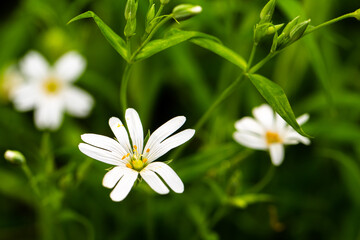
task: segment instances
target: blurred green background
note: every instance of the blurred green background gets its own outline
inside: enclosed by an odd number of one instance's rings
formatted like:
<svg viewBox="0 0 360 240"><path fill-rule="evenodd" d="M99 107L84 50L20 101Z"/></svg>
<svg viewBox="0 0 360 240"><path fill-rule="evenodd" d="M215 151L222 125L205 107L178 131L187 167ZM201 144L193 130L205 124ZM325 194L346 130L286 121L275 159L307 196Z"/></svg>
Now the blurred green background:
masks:
<svg viewBox="0 0 360 240"><path fill-rule="evenodd" d="M96 102L90 116L85 119L77 119L66 116L60 130L44 134L34 127L33 112L16 112L5 91L1 90L0 107L0 153L10 148L23 152L45 196L40 204L21 168L2 159L0 163L0 240L15 239L324 239L360 239L360 22L355 19L348 19L315 32L285 50L258 72L282 86L297 116L308 112L311 120L304 126L305 131L314 137L310 146L296 145L287 148L284 163L273 171L268 153L246 149L233 141L234 121L250 114L252 108L265 102L249 81L241 83L232 95L224 101L180 155L170 164L185 184L185 192L179 195L173 192L164 196L157 195L143 182L133 189L124 201L116 203L109 198L110 190L102 187L101 182L107 165L86 157L77 148L82 133L95 133L113 137L107 122L112 115L123 118L119 101L119 88L125 62L107 42L91 19L65 25L70 19L91 9L118 34L123 35L125 0L25 0L8 2L1 7L0 40L0 73L10 65L16 63L30 50L35 49L52 62L69 50L78 50L87 60L87 70L75 84L91 93ZM182 115L188 117L184 128L191 128L216 98L241 73L237 67L211 52L190 43L186 42L155 55L135 65L128 87L128 104L139 112L144 128L152 131L172 117ZM199 31L216 36L228 47L247 59L251 50L254 25L259 21L259 13L267 1L259 0L171 0L163 12L170 13L173 7L181 3L191 3L203 6L202 14L178 24L174 22L163 27L155 37L161 37L165 30L174 26L182 29ZM287 22L300 14L302 19L312 18L311 24L316 25L359 8L359 3L351 0L336 1L332 0L278 0L273 22L277 24ZM134 42L139 41L144 28L144 19L149 1L139 0L137 35ZM254 61L259 61L268 54L271 37L260 45ZM269 176L269 182L261 187L263 176ZM160 159L164 161L171 158L171 153Z"/></svg>

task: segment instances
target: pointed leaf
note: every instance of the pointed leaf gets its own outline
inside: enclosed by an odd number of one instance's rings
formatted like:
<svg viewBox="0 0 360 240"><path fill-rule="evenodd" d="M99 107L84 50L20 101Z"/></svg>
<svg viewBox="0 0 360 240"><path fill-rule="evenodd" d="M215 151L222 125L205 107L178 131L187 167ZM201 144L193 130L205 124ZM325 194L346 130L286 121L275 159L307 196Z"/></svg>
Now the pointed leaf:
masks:
<svg viewBox="0 0 360 240"><path fill-rule="evenodd" d="M68 24L81 19L89 18L93 18L93 19L101 31L103 35L115 50L127 61L128 61L128 54L126 44L124 40L118 35L107 25L93 12L92 11L88 11L75 17L68 22Z"/></svg>
<svg viewBox="0 0 360 240"><path fill-rule="evenodd" d="M268 79L263 76L256 74L247 74L252 83L256 88L259 92L276 112L292 127L300 134L306 137L311 137L305 133L302 129L297 122L294 114L287 98L282 88L277 84Z"/></svg>
<svg viewBox="0 0 360 240"><path fill-rule="evenodd" d="M151 41L143 47L140 51L135 57L135 61L137 61L145 59L153 55L166 49L176 45L193 38L209 38L214 39L211 41L216 41L216 38L206 34L200 32L192 31L184 31L177 29L171 29L166 35L164 38Z"/></svg>
<svg viewBox="0 0 360 240"><path fill-rule="evenodd" d="M239 55L230 49L220 43L208 38L195 38L197 39L192 39L191 42L202 47L207 49L224 58L239 67L240 69L245 70L247 65L246 61Z"/></svg>

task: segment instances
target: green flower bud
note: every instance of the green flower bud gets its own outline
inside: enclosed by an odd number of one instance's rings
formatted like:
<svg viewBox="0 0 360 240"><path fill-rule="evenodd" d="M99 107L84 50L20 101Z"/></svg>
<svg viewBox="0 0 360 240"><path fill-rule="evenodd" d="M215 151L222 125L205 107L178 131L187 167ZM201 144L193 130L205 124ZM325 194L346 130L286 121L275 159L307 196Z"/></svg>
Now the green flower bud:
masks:
<svg viewBox="0 0 360 240"><path fill-rule="evenodd" d="M297 40L301 38L306 30L306 29L311 21L310 19L307 20L302 22L298 24L291 30L290 35L290 39L291 43L296 41Z"/></svg>
<svg viewBox="0 0 360 240"><path fill-rule="evenodd" d="M147 25L154 19L155 15L155 4L152 4L152 5L149 9L147 13L146 20L146 25Z"/></svg>
<svg viewBox="0 0 360 240"><path fill-rule="evenodd" d="M138 2L135 0L128 0L125 7L125 14L124 12L125 18L126 20L133 19L137 18L136 17L136 13L138 5Z"/></svg>
<svg viewBox="0 0 360 240"><path fill-rule="evenodd" d="M26 160L24 156L21 152L13 150L7 150L4 155L5 159L11 163L16 164L25 164L26 162Z"/></svg>
<svg viewBox="0 0 360 240"><path fill-rule="evenodd" d="M273 25L267 28L266 35L270 35L273 34L279 30L284 24L280 24L276 25Z"/></svg>
<svg viewBox="0 0 360 240"><path fill-rule="evenodd" d="M270 0L264 7L260 13L260 23L263 23L270 22L272 18L276 3L276 1L274 0Z"/></svg>
<svg viewBox="0 0 360 240"><path fill-rule="evenodd" d="M284 33L287 37L290 33L290 32L295 25L297 25L298 21L300 16L298 16L296 17L285 26L285 28L284 28L282 33Z"/></svg>
<svg viewBox="0 0 360 240"><path fill-rule="evenodd" d="M168 4L170 0L160 0L160 2L163 6L164 5Z"/></svg>
<svg viewBox="0 0 360 240"><path fill-rule="evenodd" d="M356 10L354 13L354 17L358 20L360 21L360 9Z"/></svg>
<svg viewBox="0 0 360 240"><path fill-rule="evenodd" d="M129 19L126 24L125 28L124 29L124 33L125 37L129 38L135 35L136 25L136 19Z"/></svg>
<svg viewBox="0 0 360 240"><path fill-rule="evenodd" d="M198 5L186 4L182 4L175 7L172 12L173 17L178 21L185 20L201 13L202 9L202 7Z"/></svg>

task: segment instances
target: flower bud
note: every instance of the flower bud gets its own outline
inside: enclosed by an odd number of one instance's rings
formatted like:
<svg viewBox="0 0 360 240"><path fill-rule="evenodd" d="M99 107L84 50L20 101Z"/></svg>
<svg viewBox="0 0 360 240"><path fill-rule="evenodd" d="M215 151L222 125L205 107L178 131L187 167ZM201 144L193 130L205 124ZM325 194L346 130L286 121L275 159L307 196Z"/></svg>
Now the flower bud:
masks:
<svg viewBox="0 0 360 240"><path fill-rule="evenodd" d="M163 6L164 5L168 4L170 0L160 0L160 2Z"/></svg>
<svg viewBox="0 0 360 240"><path fill-rule="evenodd" d="M260 13L260 23L263 23L270 22L272 18L273 13L275 8L276 2L275 0L270 0L264 7Z"/></svg>
<svg viewBox="0 0 360 240"><path fill-rule="evenodd" d="M125 37L129 38L135 35L136 25L136 19L129 19L126 24L125 28L124 29L124 33Z"/></svg>
<svg viewBox="0 0 360 240"><path fill-rule="evenodd" d="M26 160L24 156L21 152L13 150L7 150L4 155L5 159L11 163L16 164L21 164L19 165L26 163Z"/></svg>
<svg viewBox="0 0 360 240"><path fill-rule="evenodd" d="M282 33L284 33L287 37L290 33L290 32L295 25L297 25L298 21L300 16L297 16L286 25Z"/></svg>
<svg viewBox="0 0 360 240"><path fill-rule="evenodd" d="M202 7L198 5L186 4L182 4L175 7L172 12L173 17L178 21L185 20L201 13L202 9Z"/></svg>
<svg viewBox="0 0 360 240"><path fill-rule="evenodd" d="M291 43L294 42L302 37L309 24L311 21L311 19L306 20L298 24L291 30L290 35L290 39Z"/></svg>
<svg viewBox="0 0 360 240"><path fill-rule="evenodd" d="M266 35L270 35L273 34L279 30L284 24L280 24L276 25L273 25L267 28Z"/></svg>
<svg viewBox="0 0 360 240"><path fill-rule="evenodd" d="M155 15L155 4L152 4L152 5L149 9L147 13L146 20L146 25L147 25L154 19Z"/></svg>
<svg viewBox="0 0 360 240"><path fill-rule="evenodd" d="M360 9L356 10L354 13L354 17L358 20L360 21Z"/></svg>
<svg viewBox="0 0 360 240"><path fill-rule="evenodd" d="M137 18L136 17L136 13L138 5L138 2L135 0L127 0L127 2L125 8L125 14L124 12L125 18L126 20L133 19Z"/></svg>

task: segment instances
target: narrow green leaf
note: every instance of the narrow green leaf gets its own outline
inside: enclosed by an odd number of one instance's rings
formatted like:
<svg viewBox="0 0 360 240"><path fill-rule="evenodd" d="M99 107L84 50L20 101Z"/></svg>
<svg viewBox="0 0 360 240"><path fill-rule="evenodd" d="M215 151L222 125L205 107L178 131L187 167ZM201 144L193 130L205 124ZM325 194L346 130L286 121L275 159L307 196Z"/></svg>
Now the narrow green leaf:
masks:
<svg viewBox="0 0 360 240"><path fill-rule="evenodd" d="M256 74L247 74L252 83L256 88L259 92L277 113L292 127L300 134L306 137L311 137L305 133L302 129L297 122L294 114L287 98L283 90L280 86L268 79L263 76Z"/></svg>
<svg viewBox="0 0 360 240"><path fill-rule="evenodd" d="M147 58L153 55L166 49L176 45L193 38L210 38L214 40L212 41L216 41L216 38L212 36L200 32L192 31L184 31L177 29L171 29L166 35L164 38L160 39L154 40L145 45L135 57L134 59L135 61L139 61Z"/></svg>
<svg viewBox="0 0 360 240"><path fill-rule="evenodd" d="M192 39L191 42L202 47L207 49L224 58L239 67L240 69L245 70L247 65L246 61L239 55L230 49L220 43L208 38L195 38L197 39Z"/></svg>
<svg viewBox="0 0 360 240"><path fill-rule="evenodd" d="M75 17L68 22L68 24L81 19L89 18L93 18L93 19L101 31L103 35L115 50L127 61L129 61L129 58L125 41L118 35L107 25L93 12L92 11L88 11Z"/></svg>

